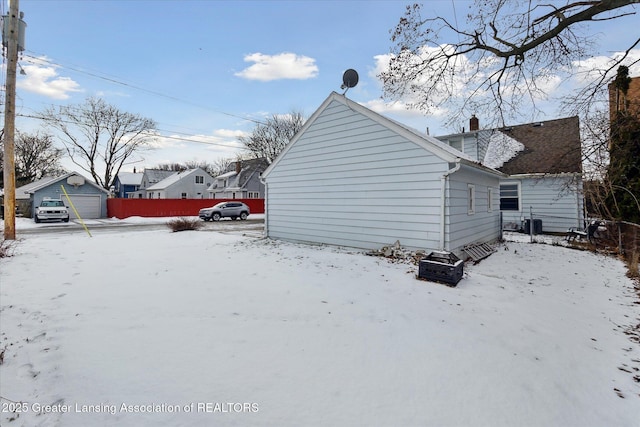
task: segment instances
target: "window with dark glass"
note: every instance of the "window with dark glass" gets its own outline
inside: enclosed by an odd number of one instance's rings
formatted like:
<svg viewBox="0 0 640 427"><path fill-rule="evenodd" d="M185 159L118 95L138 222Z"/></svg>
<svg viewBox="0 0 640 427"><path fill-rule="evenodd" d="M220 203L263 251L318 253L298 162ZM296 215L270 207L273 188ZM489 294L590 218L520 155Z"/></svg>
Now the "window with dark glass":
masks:
<svg viewBox="0 0 640 427"><path fill-rule="evenodd" d="M517 183L512 184L500 184L500 210L505 211L517 211L520 209L519 202L519 187Z"/></svg>

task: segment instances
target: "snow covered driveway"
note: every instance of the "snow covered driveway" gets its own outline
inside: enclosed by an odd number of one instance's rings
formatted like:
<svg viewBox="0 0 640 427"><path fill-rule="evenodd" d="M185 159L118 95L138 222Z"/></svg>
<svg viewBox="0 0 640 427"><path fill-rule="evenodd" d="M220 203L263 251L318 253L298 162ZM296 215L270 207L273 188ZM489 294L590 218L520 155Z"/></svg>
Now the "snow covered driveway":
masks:
<svg viewBox="0 0 640 427"><path fill-rule="evenodd" d="M465 265L465 277L456 288L415 280L415 267L336 248L300 245L213 232L125 231L118 233L28 235L16 248L15 256L0 260L0 324L4 363L0 366L3 426L511 426L639 426L640 414L640 384L632 379L640 365L640 348L623 333L626 326L639 323L640 309L621 261L551 245L509 243L479 265Z"/></svg>

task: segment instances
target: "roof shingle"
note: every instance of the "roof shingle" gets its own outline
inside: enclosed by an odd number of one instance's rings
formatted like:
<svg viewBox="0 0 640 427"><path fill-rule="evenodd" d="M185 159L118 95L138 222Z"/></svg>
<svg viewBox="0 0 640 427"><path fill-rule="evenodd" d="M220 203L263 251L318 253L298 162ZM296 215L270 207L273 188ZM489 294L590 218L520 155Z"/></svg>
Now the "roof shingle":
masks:
<svg viewBox="0 0 640 427"><path fill-rule="evenodd" d="M579 117L572 117L522 125L499 129L498 130L523 144L525 148L519 154L497 169L510 175L542 173L550 174L567 173L580 173L582 169L582 162Z"/></svg>

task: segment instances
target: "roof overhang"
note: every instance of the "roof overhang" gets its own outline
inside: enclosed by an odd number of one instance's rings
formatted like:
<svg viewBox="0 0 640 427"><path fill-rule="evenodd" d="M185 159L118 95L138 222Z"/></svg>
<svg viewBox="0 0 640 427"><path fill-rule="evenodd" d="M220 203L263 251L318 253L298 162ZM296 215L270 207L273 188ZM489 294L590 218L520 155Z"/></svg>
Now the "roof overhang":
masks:
<svg viewBox="0 0 640 427"><path fill-rule="evenodd" d="M555 178L559 178L568 177L573 178L577 176L582 177L582 172L565 172L563 173L537 173L521 174L505 175L509 178L518 179L534 179Z"/></svg>

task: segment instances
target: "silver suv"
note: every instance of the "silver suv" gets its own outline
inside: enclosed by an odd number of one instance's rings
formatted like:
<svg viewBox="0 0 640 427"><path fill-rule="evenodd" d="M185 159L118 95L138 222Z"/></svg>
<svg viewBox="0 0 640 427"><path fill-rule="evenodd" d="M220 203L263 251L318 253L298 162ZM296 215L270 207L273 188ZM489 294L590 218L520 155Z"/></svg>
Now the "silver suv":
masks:
<svg viewBox="0 0 640 427"><path fill-rule="evenodd" d="M233 220L239 218L242 220L246 220L250 213L249 207L245 204L241 202L221 202L210 208L204 208L199 211L199 217L205 221L211 221L209 220L217 221L224 217L229 217Z"/></svg>

